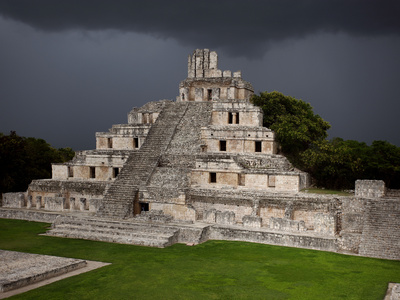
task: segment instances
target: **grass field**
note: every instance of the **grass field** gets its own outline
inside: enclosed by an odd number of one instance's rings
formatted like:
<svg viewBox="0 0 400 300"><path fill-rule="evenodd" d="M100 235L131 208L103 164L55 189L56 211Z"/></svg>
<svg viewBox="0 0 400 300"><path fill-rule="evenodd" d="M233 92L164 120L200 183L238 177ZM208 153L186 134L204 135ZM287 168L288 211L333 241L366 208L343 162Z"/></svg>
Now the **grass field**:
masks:
<svg viewBox="0 0 400 300"><path fill-rule="evenodd" d="M393 261L342 255L334 253L240 242L210 241L196 246L176 245L163 249L41 236L37 235L46 230L49 224L23 221L0 219L0 249L109 262L111 265L83 274L65 279L29 292L12 297L11 299L364 299L383 299L388 282L400 282L400 261Z"/></svg>
<svg viewBox="0 0 400 300"><path fill-rule="evenodd" d="M307 189L303 189L302 192L318 194L338 195L341 196L354 196L354 193L352 193L344 191L337 190L333 190L318 188L305 188Z"/></svg>

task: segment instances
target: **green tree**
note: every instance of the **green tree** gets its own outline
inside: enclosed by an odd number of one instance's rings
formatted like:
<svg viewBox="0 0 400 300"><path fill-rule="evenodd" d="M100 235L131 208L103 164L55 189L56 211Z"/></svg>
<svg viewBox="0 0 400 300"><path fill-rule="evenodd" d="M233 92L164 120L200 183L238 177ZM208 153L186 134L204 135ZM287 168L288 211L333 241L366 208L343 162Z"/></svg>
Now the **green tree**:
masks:
<svg viewBox="0 0 400 300"><path fill-rule="evenodd" d="M283 153L289 157L293 163L299 164L298 157L300 153L311 147L313 143L323 141L327 136L327 131L330 127L330 124L324 120L318 115L314 113L311 105L301 100L296 99L292 97L283 95L282 93L274 91L275 92L261 92L260 95L253 95L252 99L252 103L262 108L264 114L263 125L271 129L276 133L276 137L281 147Z"/></svg>
<svg viewBox="0 0 400 300"><path fill-rule="evenodd" d="M301 158L305 171L309 172L316 181L317 185L329 188L345 189L346 188L354 188L354 184L357 179L375 179L384 180L387 187L396 188L400 188L400 148L385 141L374 141L370 147L365 143L352 140L344 140L340 138L336 138L330 141L325 140L316 143L301 154Z"/></svg>
<svg viewBox="0 0 400 300"><path fill-rule="evenodd" d="M301 153L301 159L305 170L311 174L318 186L337 189L353 188L354 186L355 180L365 178L365 163L368 151L368 147L365 143L361 143L356 141L345 141L340 138L336 138L330 141L325 140L314 143L312 147Z"/></svg>
<svg viewBox="0 0 400 300"><path fill-rule="evenodd" d="M34 179L51 178L51 163L60 163L68 161L74 157L74 151L70 148L53 149L48 143L42 139L31 138L27 138L19 136L14 131L8 135L0 134L0 193L22 191L26 190L30 182Z"/></svg>
<svg viewBox="0 0 400 300"><path fill-rule="evenodd" d="M295 166L310 173L317 185L322 187L343 189L348 188L354 188L355 179L380 179L385 181L386 185L391 188L400 188L400 148L384 141L374 141L370 147L364 143L352 140L344 140L340 138L335 138L330 141L326 140L330 124L314 113L310 104L275 91L270 93L264 92L252 97L252 103L262 108L264 114L263 125L275 131L277 140L281 146L281 150Z"/></svg>
<svg viewBox="0 0 400 300"><path fill-rule="evenodd" d="M366 170L365 174L368 178L373 179L379 179L384 180L387 186L391 188L400 188L400 147L393 145L386 141L374 141L369 148L369 152L368 159L365 163L366 163Z"/></svg>

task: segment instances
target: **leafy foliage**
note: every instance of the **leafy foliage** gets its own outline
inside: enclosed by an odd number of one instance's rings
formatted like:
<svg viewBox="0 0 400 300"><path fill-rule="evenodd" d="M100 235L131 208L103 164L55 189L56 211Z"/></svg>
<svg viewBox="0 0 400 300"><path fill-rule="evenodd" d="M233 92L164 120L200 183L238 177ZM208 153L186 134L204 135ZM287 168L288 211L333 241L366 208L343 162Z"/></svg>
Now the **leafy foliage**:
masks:
<svg viewBox="0 0 400 300"><path fill-rule="evenodd" d="M42 139L20 137L13 131L8 135L0 134L0 193L22 191L26 190L30 182L34 179L51 178L51 163L60 163L68 161L74 157L74 151L70 148L53 149L48 143Z"/></svg>
<svg viewBox="0 0 400 300"><path fill-rule="evenodd" d="M276 131L277 140L281 145L283 152L295 166L309 172L318 186L335 189L345 189L354 188L354 184L357 179L377 179L384 180L388 188L400 188L400 148L385 141L374 141L370 147L365 143L352 140L344 140L340 138L335 138L329 141L325 138L330 125L319 116L314 114L311 105L302 101L282 94L278 92L263 92L252 97L252 102L262 108L264 113L263 125Z"/></svg>
<svg viewBox="0 0 400 300"><path fill-rule="evenodd" d="M327 131L330 127L329 123L325 121L318 115L314 114L312 107L309 103L285 95L275 91L273 92L262 92L259 96L255 95L252 98L252 103L261 107L264 113L263 125L275 131L277 139L282 148L282 152L294 159L302 152L306 150L315 142L324 140L327 136Z"/></svg>
<svg viewBox="0 0 400 300"><path fill-rule="evenodd" d="M374 141L371 146L352 140L345 140L338 138L328 141L323 141L315 143L313 147L304 152L301 156L307 171L311 173L316 180L318 185L332 188L353 188L355 180L360 179L375 179L384 180L387 186L391 188L400 188L400 148L393 145L385 141Z"/></svg>

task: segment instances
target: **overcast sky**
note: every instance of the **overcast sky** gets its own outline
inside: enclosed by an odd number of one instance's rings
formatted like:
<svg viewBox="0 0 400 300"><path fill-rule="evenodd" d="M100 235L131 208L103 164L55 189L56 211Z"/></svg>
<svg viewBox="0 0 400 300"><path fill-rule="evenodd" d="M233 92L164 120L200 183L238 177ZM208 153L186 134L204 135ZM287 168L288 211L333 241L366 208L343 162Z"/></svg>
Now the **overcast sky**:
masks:
<svg viewBox="0 0 400 300"><path fill-rule="evenodd" d="M256 93L275 90L310 103L316 113L331 124L330 138L337 137L370 143L374 140L385 140L400 147L400 16L400 1L340 0L208 1L197 1L59 0L0 0L0 132L7 134L14 129L19 135L43 138L56 148L71 147L75 150L95 149L95 132L107 131L114 124L127 123L127 114L132 108L150 101L176 98L179 82L187 77L187 56L197 48L207 48L218 52L220 70L241 70L243 79L252 83Z"/></svg>

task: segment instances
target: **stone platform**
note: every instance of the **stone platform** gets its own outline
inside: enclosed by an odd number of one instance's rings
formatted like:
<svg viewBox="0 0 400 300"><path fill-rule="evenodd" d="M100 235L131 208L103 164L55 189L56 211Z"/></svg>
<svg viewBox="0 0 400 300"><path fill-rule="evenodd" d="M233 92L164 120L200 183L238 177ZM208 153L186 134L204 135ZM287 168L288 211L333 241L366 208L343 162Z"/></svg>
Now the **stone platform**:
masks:
<svg viewBox="0 0 400 300"><path fill-rule="evenodd" d="M81 271L77 273L85 272L93 269L93 265L91 268L87 268L88 262L80 259L66 258L53 256L43 255L24 253L12 251L0 250L0 299L11 296L13 291L14 290L37 284L38 282L42 282L50 278L54 278L67 273L73 275L73 271ZM105 265L101 262L100 265L96 265L96 268Z"/></svg>

